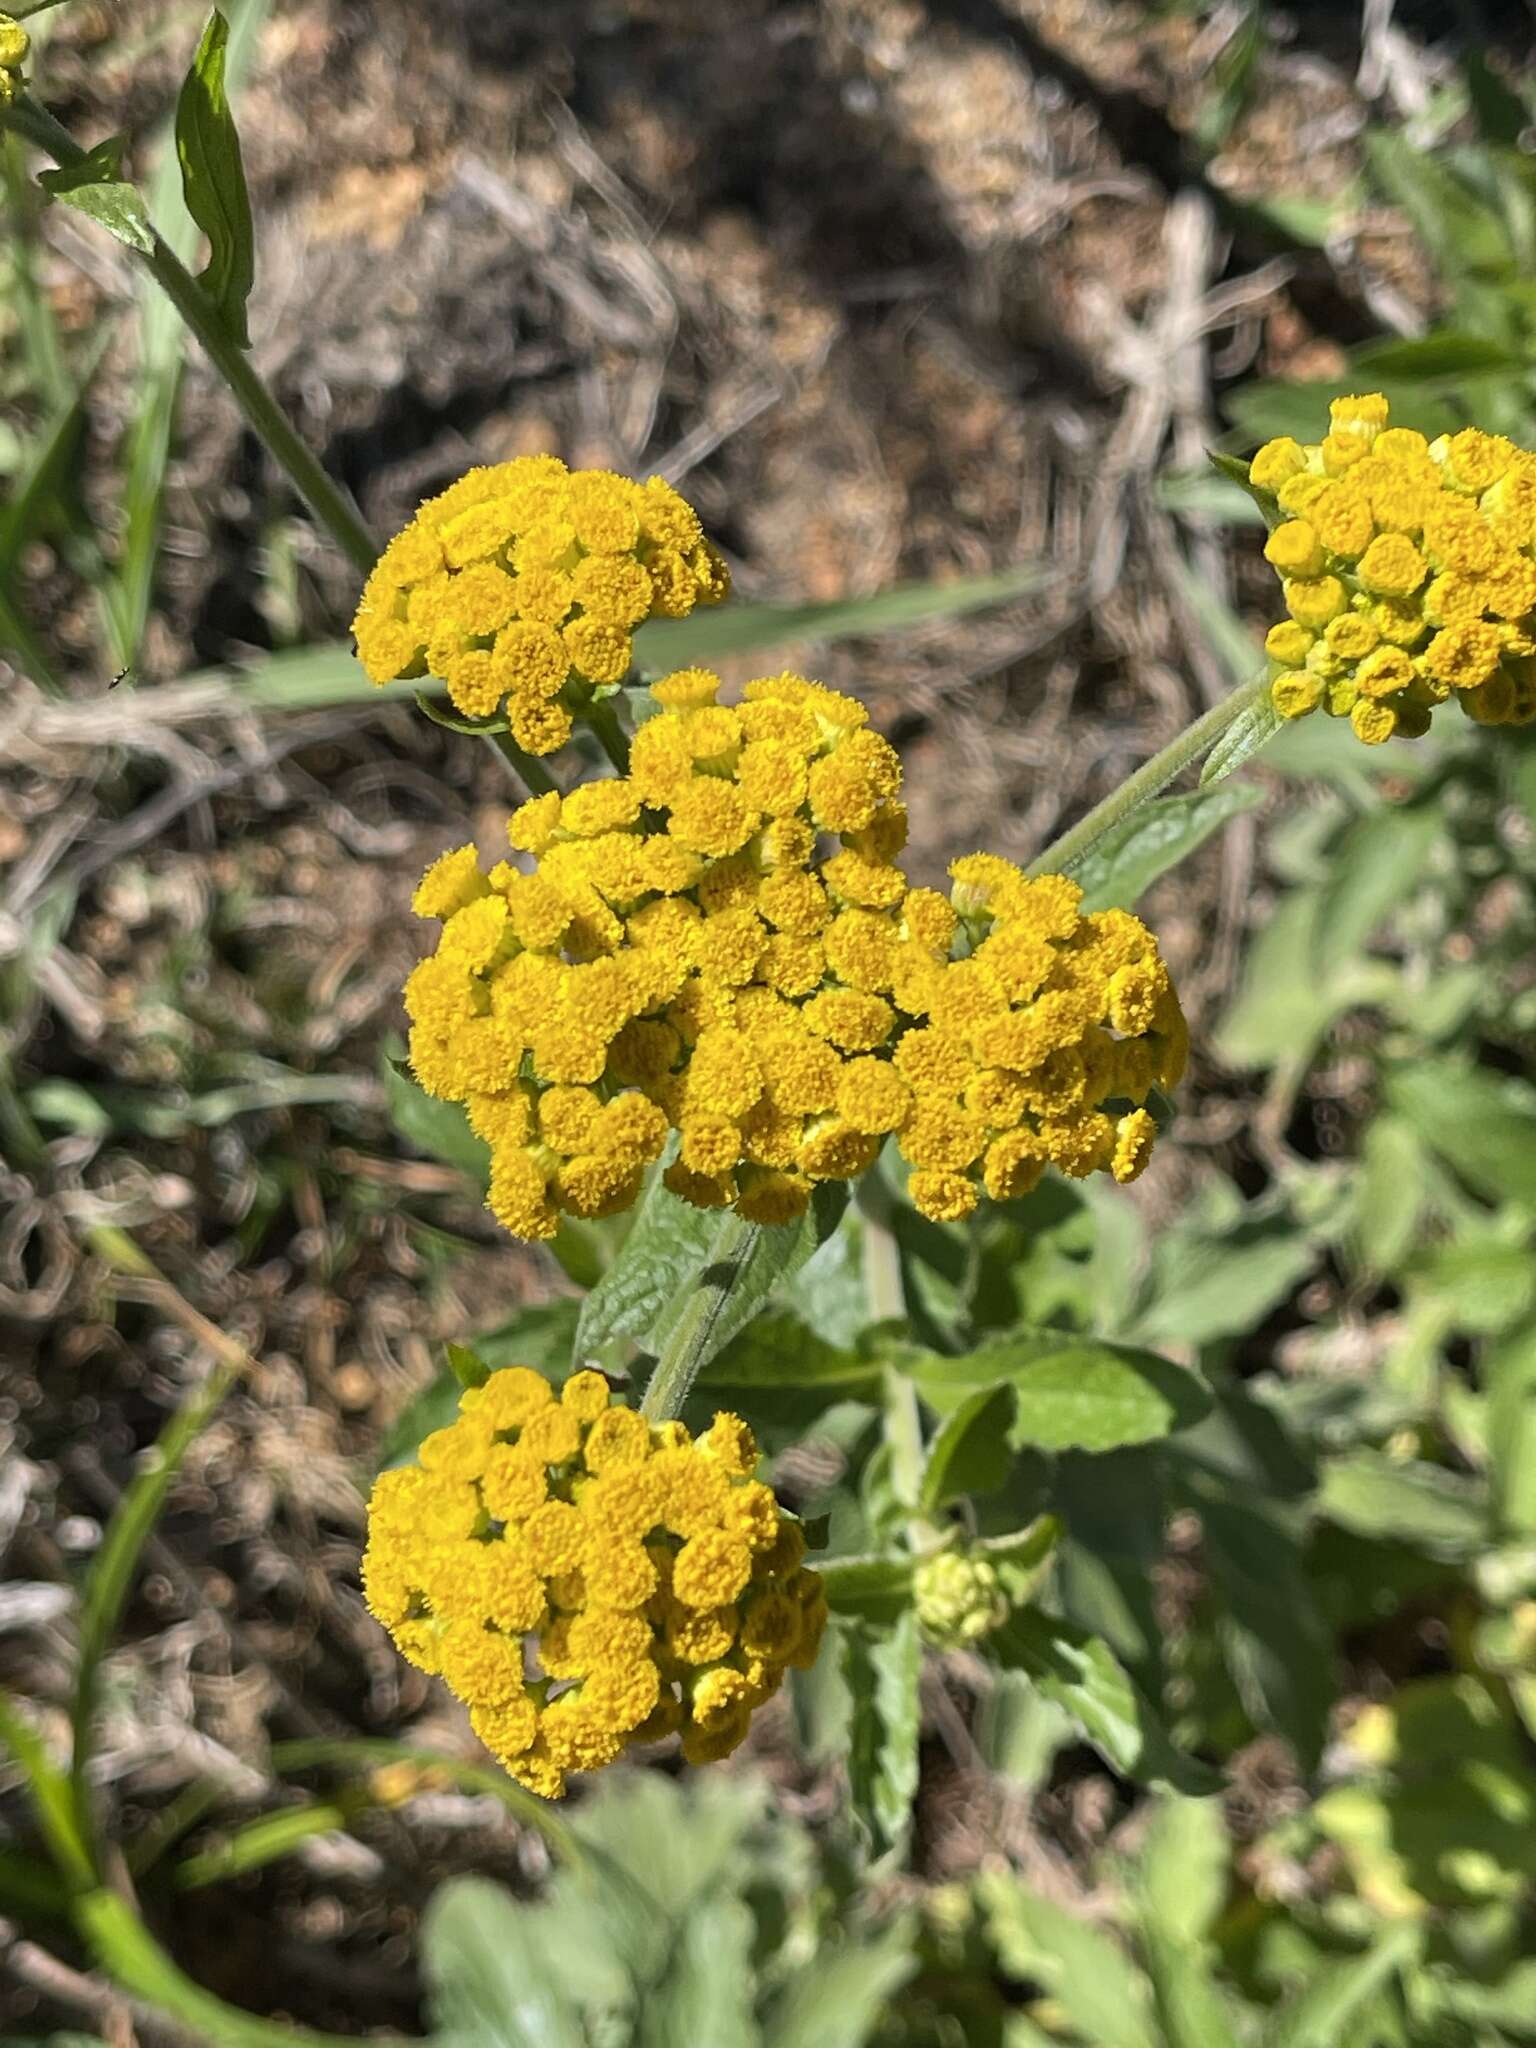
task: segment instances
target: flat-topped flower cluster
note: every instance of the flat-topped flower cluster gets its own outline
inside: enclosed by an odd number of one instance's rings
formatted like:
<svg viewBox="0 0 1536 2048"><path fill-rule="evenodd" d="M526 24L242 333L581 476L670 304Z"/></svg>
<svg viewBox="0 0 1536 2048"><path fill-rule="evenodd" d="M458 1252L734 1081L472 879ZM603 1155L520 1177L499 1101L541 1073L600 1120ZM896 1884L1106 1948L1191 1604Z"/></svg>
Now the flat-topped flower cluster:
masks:
<svg viewBox="0 0 1536 2048"><path fill-rule="evenodd" d="M910 1199L929 1217L957 1220L985 1193L1003 1200L1029 1191L1049 1164L1077 1178L1102 1168L1127 1181L1144 1167L1156 1133L1147 1093L1178 1080L1188 1041L1178 1003L1151 932L1125 911L1080 914L1081 890L1063 876L1029 879L1007 861L979 854L954 863L950 895L908 885L897 858L907 836L899 760L854 699L792 674L747 683L739 706L721 705L715 675L691 669L654 685L655 712L635 733L629 774L530 800L510 820L509 838L533 871L502 861L485 874L471 845L447 853L427 872L414 901L419 913L444 920L438 946L407 983L412 1068L427 1091L461 1103L492 1151L491 1209L520 1238L550 1238L563 1211L590 1218L626 1207L676 1132L666 1184L689 1202L776 1224L803 1214L816 1183L862 1175L892 1133L911 1168Z"/></svg>
<svg viewBox="0 0 1536 2048"><path fill-rule="evenodd" d="M472 470L421 508L388 546L368 579L353 625L359 658L374 683L436 674L459 711L477 719L503 712L513 739L530 754L547 755L570 739L573 715L630 671L633 628L651 617L679 618L729 595L729 573L687 502L659 477L642 484L606 471L570 471L554 456L531 456Z"/></svg>
<svg viewBox="0 0 1536 2048"><path fill-rule="evenodd" d="M1277 438L1260 449L1250 464L1250 481L1280 516L1264 552L1281 577L1289 618L1271 629L1265 644L1273 665L1272 700L1283 717L1298 718L1316 710L1349 719L1357 737L1370 744L1424 734L1436 707L1453 698L1480 724L1527 723L1536 715L1536 456L1472 427L1431 442L1415 430L1390 425L1387 399L1373 393L1333 401L1330 431L1318 445Z"/></svg>
<svg viewBox="0 0 1536 2048"><path fill-rule="evenodd" d="M724 1757L743 1741L753 1712L778 1689L786 1669L813 1663L828 1615L818 1576L803 1565L805 1539L756 1474L758 1447L744 1422L723 1413L695 1440L680 1421L654 1426L612 1398L602 1374L580 1370L556 1394L532 1368L511 1366L463 1394L457 1421L423 1440L418 1464L383 1473L371 1494L363 1583L368 1604L410 1662L442 1678L469 1707L475 1731L513 1777L545 1797L560 1797L568 1771L603 1768L629 1746L681 1732L684 1758L696 1764Z"/></svg>

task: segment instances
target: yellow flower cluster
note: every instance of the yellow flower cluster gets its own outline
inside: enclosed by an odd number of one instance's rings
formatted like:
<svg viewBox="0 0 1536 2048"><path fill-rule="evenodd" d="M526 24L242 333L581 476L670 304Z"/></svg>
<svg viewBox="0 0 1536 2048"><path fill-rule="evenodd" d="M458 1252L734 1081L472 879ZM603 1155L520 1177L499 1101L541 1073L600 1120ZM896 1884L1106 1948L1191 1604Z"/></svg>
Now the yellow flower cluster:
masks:
<svg viewBox="0 0 1536 2048"><path fill-rule="evenodd" d="M957 1220L988 1195L1019 1197L1052 1165L1077 1178L1104 1167L1128 1181L1146 1164L1156 1130L1145 1097L1181 1073L1188 1037L1153 936L1127 912L1079 913L1080 889L1060 876L1030 880L1005 860L977 854L954 864L951 896L908 885L896 858L906 838L898 759L854 700L792 674L749 682L737 707L717 703L718 677L692 669L654 685L657 712L636 731L628 775L533 799L511 819L511 844L537 863L528 874L503 861L484 875L470 845L445 854L423 878L414 907L445 922L437 948L408 981L412 1067L427 1091L462 1103L493 1155L490 1207L515 1236L549 1238L563 1212L595 1217L627 1206L673 1130L679 1142L666 1184L689 1202L776 1224L803 1214L815 1183L861 1175L893 1132L911 1168L911 1200L934 1219Z"/></svg>
<svg viewBox="0 0 1536 2048"><path fill-rule="evenodd" d="M756 1473L758 1448L746 1424L724 1412L696 1440L679 1421L655 1426L612 1399L603 1375L582 1370L566 1381L558 1400L542 1374L511 1366L463 1394L457 1421L422 1441L418 1464L385 1472L372 1490L363 1580L367 1604L411 1663L442 1678L470 1708L473 1729L515 1779L546 1797L560 1797L568 1771L601 1769L627 1747L681 1731L683 1756L693 1764L725 1757L743 1741L753 1711L778 1689L785 1670L813 1663L828 1616L820 1578L803 1566L804 1539Z"/></svg>
<svg viewBox="0 0 1536 2048"><path fill-rule="evenodd" d="M1288 719L1319 709L1349 719L1356 735L1367 744L1425 733L1435 707L1453 697L1480 724L1526 723L1536 718L1536 455L1471 427L1431 442L1414 430L1390 426L1387 399L1367 394L1333 401L1330 431L1320 444L1305 446L1288 437L1269 441L1251 460L1250 482L1283 515L1269 536L1265 555L1280 575L1289 617L1268 634L1274 708Z"/></svg>
<svg viewBox="0 0 1536 2048"><path fill-rule="evenodd" d="M31 38L23 25L8 14L0 13L0 109L9 106L21 87L19 72L29 52Z"/></svg>
<svg viewBox="0 0 1536 2048"><path fill-rule="evenodd" d="M442 679L455 706L468 717L489 718L503 706L512 737L530 754L549 754L569 739L573 715L600 687L618 684L631 667L631 631L651 616L679 618L728 596L729 574L687 502L659 477L640 484L606 471L572 471L552 456L530 456L469 472L426 504L388 546L369 577L353 625L359 657L375 684L432 673Z"/></svg>

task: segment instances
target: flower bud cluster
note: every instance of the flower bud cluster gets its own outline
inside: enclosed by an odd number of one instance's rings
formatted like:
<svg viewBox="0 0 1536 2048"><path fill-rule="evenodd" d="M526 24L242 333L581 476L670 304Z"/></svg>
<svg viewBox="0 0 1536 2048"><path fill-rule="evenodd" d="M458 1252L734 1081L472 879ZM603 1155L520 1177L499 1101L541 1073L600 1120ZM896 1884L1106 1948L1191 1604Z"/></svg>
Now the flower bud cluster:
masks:
<svg viewBox="0 0 1536 2048"><path fill-rule="evenodd" d="M573 712L591 701L595 688L617 684L630 670L633 628L651 617L679 618L728 596L729 574L689 504L659 477L641 484L602 470L571 471L553 456L531 456L471 471L426 504L386 549L369 577L353 625L359 657L374 683L433 674L443 679L453 704L468 717L490 718L503 708L512 738L531 755L548 754L570 739Z"/></svg>
<svg viewBox="0 0 1536 2048"><path fill-rule="evenodd" d="M1318 709L1349 720L1356 735L1369 745L1426 732L1435 708L1453 697L1478 724L1528 723L1536 711L1536 456L1473 427L1430 441L1414 430L1390 426L1387 399L1367 394L1333 401L1330 432L1315 446L1284 437L1262 446L1250 464L1250 482L1279 515L1264 552L1281 577L1289 618L1271 629L1265 644L1273 666L1271 698L1281 716L1295 719Z"/></svg>
<svg viewBox="0 0 1536 2048"><path fill-rule="evenodd" d="M30 51L30 35L21 23L6 13L0 13L0 109L9 106L23 86L19 73Z"/></svg>
<svg viewBox="0 0 1536 2048"><path fill-rule="evenodd" d="M418 1464L385 1472L372 1490L364 1574L366 1602L411 1663L442 1678L469 1707L475 1732L515 1779L546 1797L560 1797L568 1771L601 1769L630 1745L681 1733L684 1759L697 1764L726 1756L743 1741L753 1712L779 1688L786 1668L810 1668L828 1618L819 1576L803 1566L803 1534L756 1475L758 1448L746 1424L724 1412L696 1440L679 1421L654 1426L613 1400L601 1374L578 1371L556 1396L542 1374L511 1366L462 1396L458 1420L422 1441Z"/></svg>
<svg viewBox="0 0 1536 2048"><path fill-rule="evenodd" d="M914 1609L923 1632L939 1647L951 1649L969 1648L992 1633L1007 1619L1010 1604L995 1567L985 1560L949 1548L920 1559L913 1576Z"/></svg>
<svg viewBox="0 0 1536 2048"><path fill-rule="evenodd" d="M752 1222L784 1223L803 1213L816 1183L862 1175L892 1133L910 1165L913 1204L940 1221L1030 1190L1049 1164L1077 1178L1102 1168L1127 1181L1143 1169L1156 1132L1146 1095L1178 1080L1188 1041L1178 1003L1151 933L1127 912L1079 913L1081 890L1061 876L1028 879L1007 861L977 854L953 865L951 895L909 886L896 858L906 838L899 760L853 699L792 674L749 682L737 707L718 704L716 676L694 669L654 685L655 712L635 733L629 775L534 799L513 815L508 835L533 872L503 862L484 874L470 845L445 854L423 878L414 907L444 924L435 953L414 971L406 988L413 1070L428 1092L460 1102L492 1152L491 1209L520 1238L552 1237L562 1212L596 1217L628 1206L675 1131L668 1187L699 1207L730 1207Z"/></svg>

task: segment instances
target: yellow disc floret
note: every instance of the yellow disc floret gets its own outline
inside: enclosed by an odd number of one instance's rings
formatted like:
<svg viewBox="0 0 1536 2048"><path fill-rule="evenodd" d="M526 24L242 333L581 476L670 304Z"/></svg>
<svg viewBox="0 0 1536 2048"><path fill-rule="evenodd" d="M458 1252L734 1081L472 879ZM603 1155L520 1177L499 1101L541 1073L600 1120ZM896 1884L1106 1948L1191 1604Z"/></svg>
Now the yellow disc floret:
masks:
<svg viewBox="0 0 1536 2048"><path fill-rule="evenodd" d="M363 1577L366 1601L408 1660L443 1679L469 1707L474 1730L516 1779L544 1796L559 1797L569 1770L602 1768L630 1745L681 1731L684 1757L695 1763L727 1755L745 1736L752 1712L777 1690L786 1669L810 1663L827 1616L818 1578L803 1568L804 1538L756 1474L757 1446L743 1421L723 1412L696 1441L680 1422L656 1426L613 1400L601 1374L578 1371L558 1395L530 1368L512 1366L461 1397L459 1419L422 1442L418 1465L386 1472L372 1490Z"/></svg>
<svg viewBox="0 0 1536 2048"><path fill-rule="evenodd" d="M1264 554L1280 574L1288 617L1267 634L1273 708L1289 720L1318 709L1347 720L1367 745L1427 732L1434 708L1454 694L1469 717L1485 725L1536 720L1536 455L1472 427L1430 442L1414 430L1391 427L1386 399L1373 394L1335 400L1326 437L1311 446L1287 438L1266 443L1249 464L1250 485L1274 504L1274 524Z"/></svg>

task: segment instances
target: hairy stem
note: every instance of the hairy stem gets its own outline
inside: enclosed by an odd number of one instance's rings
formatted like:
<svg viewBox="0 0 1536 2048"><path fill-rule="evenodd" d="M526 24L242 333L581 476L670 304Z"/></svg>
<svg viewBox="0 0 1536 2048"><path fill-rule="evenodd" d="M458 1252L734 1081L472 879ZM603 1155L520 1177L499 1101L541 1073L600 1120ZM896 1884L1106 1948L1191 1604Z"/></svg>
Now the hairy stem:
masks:
<svg viewBox="0 0 1536 2048"><path fill-rule="evenodd" d="M700 1368L711 1353L714 1330L739 1280L761 1227L728 1213L700 1283L679 1314L665 1342L641 1404L640 1413L653 1424L678 1418Z"/></svg>
<svg viewBox="0 0 1536 2048"><path fill-rule="evenodd" d="M1108 831L1160 792L1181 771L1205 754L1234 721L1260 698L1268 687L1268 674L1261 674L1232 692L1185 729L1075 825L1048 845L1025 870L1031 876L1071 872Z"/></svg>

